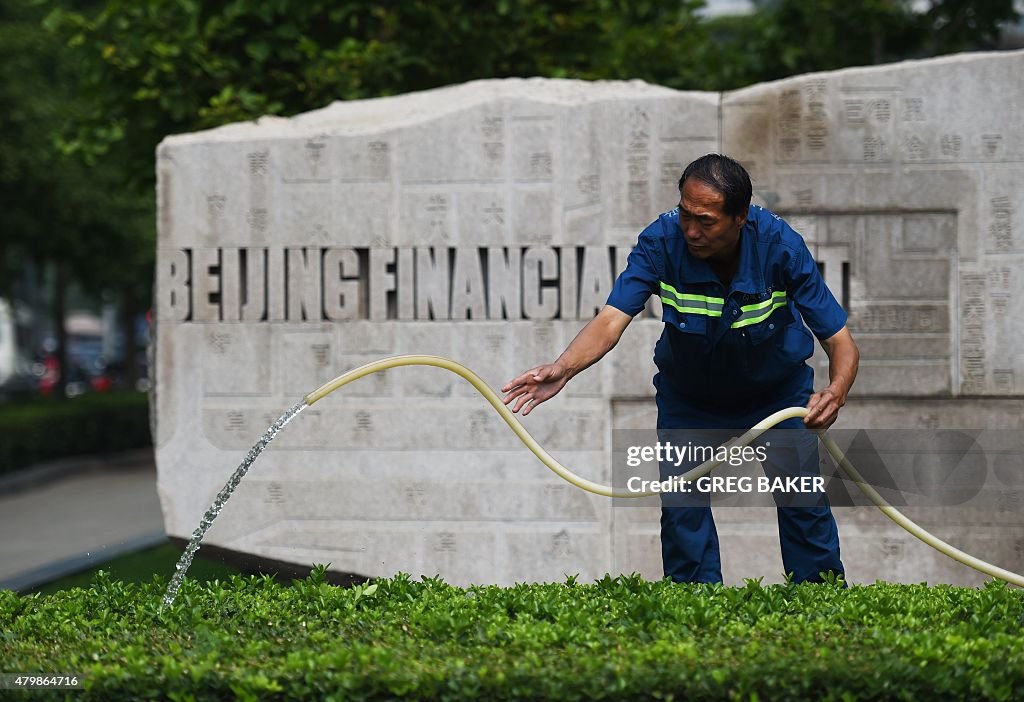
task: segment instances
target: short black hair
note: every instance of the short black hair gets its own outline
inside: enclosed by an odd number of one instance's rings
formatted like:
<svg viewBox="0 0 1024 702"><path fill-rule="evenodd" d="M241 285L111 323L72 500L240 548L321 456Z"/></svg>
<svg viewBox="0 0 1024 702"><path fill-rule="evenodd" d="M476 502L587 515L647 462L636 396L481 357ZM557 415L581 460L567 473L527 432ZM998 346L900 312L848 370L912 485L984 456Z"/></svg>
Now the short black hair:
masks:
<svg viewBox="0 0 1024 702"><path fill-rule="evenodd" d="M715 153L711 153L696 159L687 166L679 180L678 186L681 191L686 180L692 177L702 182L721 193L724 197L723 211L729 216L746 215L749 207L752 194L752 187L749 173L742 165L730 157Z"/></svg>

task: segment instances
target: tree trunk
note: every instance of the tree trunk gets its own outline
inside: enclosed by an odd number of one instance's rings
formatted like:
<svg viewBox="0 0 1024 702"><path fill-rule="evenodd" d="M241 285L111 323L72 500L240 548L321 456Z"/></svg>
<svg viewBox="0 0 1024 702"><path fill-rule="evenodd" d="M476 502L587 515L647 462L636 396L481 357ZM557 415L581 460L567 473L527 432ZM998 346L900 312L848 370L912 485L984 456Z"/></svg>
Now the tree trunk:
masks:
<svg viewBox="0 0 1024 702"><path fill-rule="evenodd" d="M124 340L123 378L127 389L135 389L139 379L138 366L136 359L138 352L135 335L135 320L138 313L137 304L133 289L129 286L125 286L122 290L122 332Z"/></svg>
<svg viewBox="0 0 1024 702"><path fill-rule="evenodd" d="M59 377L53 390L54 395L59 399L67 398L66 390L70 372L70 365L68 355L68 337L65 324L66 314L66 290L67 286L66 269L63 262L56 262L55 267L55 272L53 284L53 316L57 345L55 351L59 369Z"/></svg>
<svg viewBox="0 0 1024 702"><path fill-rule="evenodd" d="M6 268L8 260L8 248L6 242L0 239L0 297L7 297L14 298L10 294L12 285L8 277L9 272Z"/></svg>

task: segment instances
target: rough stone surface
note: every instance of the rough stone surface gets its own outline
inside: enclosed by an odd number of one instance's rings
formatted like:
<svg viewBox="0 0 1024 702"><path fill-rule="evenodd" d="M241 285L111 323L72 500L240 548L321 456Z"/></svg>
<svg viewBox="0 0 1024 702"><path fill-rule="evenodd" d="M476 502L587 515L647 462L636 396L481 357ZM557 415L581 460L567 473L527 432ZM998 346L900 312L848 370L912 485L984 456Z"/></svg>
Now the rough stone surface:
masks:
<svg viewBox="0 0 1024 702"><path fill-rule="evenodd" d="M524 367L553 359L602 304L640 229L678 201L676 182L685 163L709 151L729 152L752 170L756 199L786 217L805 237L847 309L864 355L855 397L841 419L845 426L967 427L990 421L1021 429L1024 357L1017 348L1024 329L1024 242L1016 199L1024 187L1024 136L1015 126L1024 103L1024 52L973 55L805 76L724 94L679 92L642 83L523 80L484 81L392 98L338 104L290 119L272 118L166 139L158 149L159 211L155 409L159 489L168 534L187 537L252 443L289 405L327 380L373 359L405 353L440 354L464 362L496 388ZM623 506L568 486L534 459L464 380L434 368L401 368L358 381L303 412L261 456L206 538L219 546L366 575L440 574L453 583L507 583L634 571L660 578L657 507ZM653 427L652 351L661 312L653 303L609 356L524 422L558 459L592 480L611 481L613 429ZM836 509L850 579L979 583L980 576L928 550L868 507ZM719 510L726 581L781 573L772 508ZM944 538L1013 570L1024 569L1017 514L952 515L917 514L946 532ZM825 381L823 353L818 353L819 384Z"/></svg>

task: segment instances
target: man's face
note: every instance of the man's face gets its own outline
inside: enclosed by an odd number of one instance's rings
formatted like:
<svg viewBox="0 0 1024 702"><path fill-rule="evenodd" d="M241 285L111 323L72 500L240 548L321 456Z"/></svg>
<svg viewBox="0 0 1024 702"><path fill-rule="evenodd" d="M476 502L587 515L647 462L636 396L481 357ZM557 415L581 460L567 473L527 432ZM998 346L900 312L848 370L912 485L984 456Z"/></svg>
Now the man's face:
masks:
<svg viewBox="0 0 1024 702"><path fill-rule="evenodd" d="M723 212L724 198L722 193L703 182L692 177L683 182L679 207L679 225L684 235L689 252L697 258L726 260L735 255L740 231L746 220L746 215L729 216Z"/></svg>

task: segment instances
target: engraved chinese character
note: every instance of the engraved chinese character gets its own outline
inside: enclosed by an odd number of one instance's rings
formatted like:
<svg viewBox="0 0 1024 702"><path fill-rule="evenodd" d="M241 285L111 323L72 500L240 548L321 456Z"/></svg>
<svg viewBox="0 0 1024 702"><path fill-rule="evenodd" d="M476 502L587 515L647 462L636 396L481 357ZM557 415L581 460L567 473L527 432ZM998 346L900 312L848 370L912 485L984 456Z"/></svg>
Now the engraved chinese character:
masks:
<svg viewBox="0 0 1024 702"><path fill-rule="evenodd" d="M884 556L889 557L897 557L901 555L903 551L903 544L901 540L887 537L882 539L882 551Z"/></svg>
<svg viewBox="0 0 1024 702"><path fill-rule="evenodd" d="M903 104L903 119L906 121L925 121L925 116L923 110L923 99L918 97L913 97L909 98L905 98Z"/></svg>
<svg viewBox="0 0 1024 702"><path fill-rule="evenodd" d="M312 344L311 349L316 365L320 367L326 367L329 363L329 357L330 345L326 343L322 343L318 344Z"/></svg>
<svg viewBox="0 0 1024 702"><path fill-rule="evenodd" d="M364 410L359 410L355 415L355 429L357 432L366 433L373 431L373 426L372 415L368 412Z"/></svg>
<svg viewBox="0 0 1024 702"><path fill-rule="evenodd" d="M375 178L386 178L390 169L389 154L390 156L390 148L388 143L383 141L371 141L367 145L371 175Z"/></svg>
<svg viewBox="0 0 1024 702"><path fill-rule="evenodd" d="M267 227L268 214L266 209L260 208L252 208L247 214L247 222L250 228L255 232L261 233L266 231Z"/></svg>
<svg viewBox="0 0 1024 702"><path fill-rule="evenodd" d="M684 166L682 163L675 161L661 163L661 182L666 185L676 183L680 173L684 170Z"/></svg>
<svg viewBox="0 0 1024 702"><path fill-rule="evenodd" d="M206 197L208 214L211 219L218 219L223 215L226 204L226 199L224 196L217 194L211 194Z"/></svg>
<svg viewBox="0 0 1024 702"><path fill-rule="evenodd" d="M800 128L800 121L802 110L802 105L800 93L796 90L787 90L782 93L780 97L779 116L779 126L781 133L788 134L798 133Z"/></svg>
<svg viewBox="0 0 1024 702"><path fill-rule="evenodd" d="M810 189L794 190L794 195L797 205L801 207L806 207L813 204L813 191Z"/></svg>
<svg viewBox="0 0 1024 702"><path fill-rule="evenodd" d="M227 413L227 425L226 427L227 431L245 431L245 421L244 414L240 411L234 410Z"/></svg>
<svg viewBox="0 0 1024 702"><path fill-rule="evenodd" d="M800 141L796 138L788 137L780 139L780 147L782 152L782 156L786 158L792 158L796 156L799 150Z"/></svg>
<svg viewBox="0 0 1024 702"><path fill-rule="evenodd" d="M871 103L870 111L875 120L882 123L890 121L892 109L890 100L884 98L880 98Z"/></svg>
<svg viewBox="0 0 1024 702"><path fill-rule="evenodd" d="M313 240L322 242L327 245L331 242L331 238L324 226L320 224L314 224L311 230L311 237Z"/></svg>
<svg viewBox="0 0 1024 702"><path fill-rule="evenodd" d="M256 177L262 177L266 175L268 171L269 151L259 151L257 152L251 152L247 154L248 165L250 175Z"/></svg>
<svg viewBox="0 0 1024 702"><path fill-rule="evenodd" d="M535 152L530 155L530 169L531 175L543 177L550 177L552 173L552 157L550 153L546 152Z"/></svg>
<svg viewBox="0 0 1024 702"><path fill-rule="evenodd" d="M860 99L848 99L844 101L845 118L849 123L863 123L865 118L864 115L864 101Z"/></svg>
<svg viewBox="0 0 1024 702"><path fill-rule="evenodd" d="M426 209L429 217L429 225L432 230L439 233L443 233L446 229L448 206L447 200L444 196L438 195L430 196Z"/></svg>
<svg viewBox="0 0 1024 702"><path fill-rule="evenodd" d="M940 144L941 153L945 156L955 158L960 156L961 152L962 140L960 135L955 133L941 135Z"/></svg>
<svg viewBox="0 0 1024 702"><path fill-rule="evenodd" d="M1006 319L1009 311L1009 306L1010 300L1008 295L1004 294L993 294L992 298L993 308L993 315L995 319L1000 320Z"/></svg>
<svg viewBox="0 0 1024 702"><path fill-rule="evenodd" d="M223 355L232 341L230 335L222 333L210 333L207 338L209 346L213 352L219 355Z"/></svg>
<svg viewBox="0 0 1024 702"><path fill-rule="evenodd" d="M264 504L281 504L285 503L284 486L278 482L271 482L267 484L266 494L263 500Z"/></svg>
<svg viewBox="0 0 1024 702"><path fill-rule="evenodd" d="M600 192L600 176L597 174L588 174L580 177L577 181L577 186L581 193L596 194Z"/></svg>
<svg viewBox="0 0 1024 702"><path fill-rule="evenodd" d="M1015 383L1015 373L1014 369L993 369L993 382L998 391L1007 392L1013 392Z"/></svg>
<svg viewBox="0 0 1024 702"><path fill-rule="evenodd" d="M1012 233L1012 210L1010 197L1002 196L991 199L992 221L990 225L990 234L992 242L997 250L1009 250L1013 248Z"/></svg>
<svg viewBox="0 0 1024 702"><path fill-rule="evenodd" d="M1005 512L1015 512L1019 510L1020 506L1020 500L1021 496L1019 491L1015 490L999 491L997 498L997 510Z"/></svg>
<svg viewBox="0 0 1024 702"><path fill-rule="evenodd" d="M908 158L914 160L919 160L927 157L927 148L923 140L916 135L911 135L907 141L907 150Z"/></svg>
<svg viewBox="0 0 1024 702"><path fill-rule="evenodd" d="M646 111L638 107L635 107L631 115L631 122L635 127L645 128L647 123L649 122L649 116Z"/></svg>
<svg viewBox="0 0 1024 702"><path fill-rule="evenodd" d="M981 137L985 156L990 158L995 156L997 153L1001 144L1002 139L1002 135L998 134L982 134Z"/></svg>
<svg viewBox="0 0 1024 702"><path fill-rule="evenodd" d="M480 442L485 440L489 425L490 414L484 411L475 411L470 418L469 425L469 435L472 442Z"/></svg>
<svg viewBox="0 0 1024 702"><path fill-rule="evenodd" d="M885 156L885 141L880 136L865 136L863 139L863 157L865 161L875 161L882 160Z"/></svg>
<svg viewBox="0 0 1024 702"><path fill-rule="evenodd" d="M307 160L314 175L316 175L318 169L323 159L324 150L326 146L325 142L321 140L311 139L304 146Z"/></svg>
<svg viewBox="0 0 1024 702"><path fill-rule="evenodd" d="M504 154L504 142L485 142L483 145L485 152L489 160L494 161L500 160Z"/></svg>
<svg viewBox="0 0 1024 702"><path fill-rule="evenodd" d="M482 126L482 132L485 138L489 140L496 140L501 138L503 133L503 118L499 116L497 117L487 117L483 119Z"/></svg>
<svg viewBox="0 0 1024 702"><path fill-rule="evenodd" d="M825 146L827 141L828 131L827 127L823 124L807 128L807 142L809 149L816 151L822 150Z"/></svg>
<svg viewBox="0 0 1024 702"><path fill-rule="evenodd" d="M806 82L804 87L808 100L820 100L827 88L827 81L823 79L811 79Z"/></svg>
<svg viewBox="0 0 1024 702"><path fill-rule="evenodd" d="M505 336L501 334L488 334L486 337L486 345L489 351L493 353L496 353L504 347L507 340Z"/></svg>
<svg viewBox="0 0 1024 702"><path fill-rule="evenodd" d="M636 205L643 205L647 202L648 192L647 194L648 181L630 181L628 184L628 198L630 202Z"/></svg>
<svg viewBox="0 0 1024 702"><path fill-rule="evenodd" d="M1011 284L1011 269L1008 267L1000 267L989 271L988 276L988 282L990 286L995 289L1000 289L1005 291L1009 291Z"/></svg>
<svg viewBox="0 0 1024 702"><path fill-rule="evenodd" d="M567 531L563 530L552 537L552 555L559 557L566 557L571 555L571 540Z"/></svg>
<svg viewBox="0 0 1024 702"><path fill-rule="evenodd" d="M421 484L407 484L404 490L405 499L408 506L417 507L424 507L426 502L425 498L426 490Z"/></svg>
<svg viewBox="0 0 1024 702"><path fill-rule="evenodd" d="M504 208L498 203L492 200L489 206L484 208L484 217L485 221L500 225L504 225Z"/></svg>

